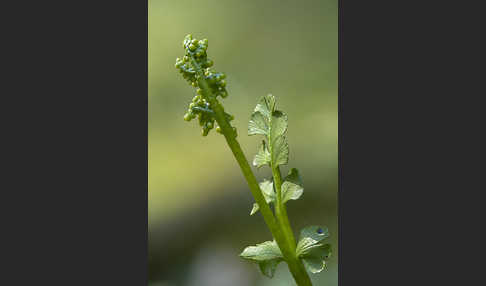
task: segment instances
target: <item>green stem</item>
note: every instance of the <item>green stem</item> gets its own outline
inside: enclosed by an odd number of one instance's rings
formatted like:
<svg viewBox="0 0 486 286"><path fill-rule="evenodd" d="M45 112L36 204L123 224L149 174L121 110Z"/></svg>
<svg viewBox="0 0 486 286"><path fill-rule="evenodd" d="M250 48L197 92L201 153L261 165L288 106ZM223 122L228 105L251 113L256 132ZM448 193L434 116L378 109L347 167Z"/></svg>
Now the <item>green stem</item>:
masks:
<svg viewBox="0 0 486 286"><path fill-rule="evenodd" d="M280 226L283 231L288 243L288 247L293 250L292 252L292 256L288 258L287 262L290 270L296 281L302 281L303 285L312 285L310 278L301 260L297 256L295 251L296 247L295 239L288 217L287 213L286 208L282 200L282 194L281 190L282 182L280 170L278 166L274 167L272 165L272 172L274 180L277 197L275 208L275 213Z"/></svg>
<svg viewBox="0 0 486 286"><path fill-rule="evenodd" d="M268 204L267 204L257 181L243 152L240 145L236 139L236 134L225 115L224 109L212 93L210 88L204 77L202 70L194 59L190 59L199 77L198 83L202 91L204 96L208 101L214 113L214 117L221 129L221 132L224 136L245 178L255 200L258 205L263 217L282 253L291 273L295 280L298 286L312 286L310 279L301 261L296 258L295 249L295 241L293 237L291 238L286 235L280 226ZM290 247L293 241L294 246Z"/></svg>
<svg viewBox="0 0 486 286"><path fill-rule="evenodd" d="M281 190L282 182L280 170L278 166L276 168L272 167L272 172L275 184L275 187L277 195L276 202L275 211L277 219L285 235L288 239L289 247L292 249L296 249L296 244L294 235L290 224L285 206L282 200Z"/></svg>

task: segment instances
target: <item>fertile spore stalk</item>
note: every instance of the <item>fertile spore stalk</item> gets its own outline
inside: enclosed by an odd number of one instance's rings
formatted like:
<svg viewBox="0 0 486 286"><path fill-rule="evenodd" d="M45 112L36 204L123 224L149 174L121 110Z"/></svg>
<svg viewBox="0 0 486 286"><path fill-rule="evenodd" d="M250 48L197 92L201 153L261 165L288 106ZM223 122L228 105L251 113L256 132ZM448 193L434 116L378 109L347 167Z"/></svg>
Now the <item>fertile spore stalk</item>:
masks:
<svg viewBox="0 0 486 286"><path fill-rule="evenodd" d="M260 211L275 240L251 246L245 248L240 256L258 264L261 271L265 276L273 277L278 263L285 261L298 286L312 286L311 281L306 270L316 274L326 268L326 262L331 254L331 245L322 242L329 236L328 228L319 226L310 226L301 230L297 244L287 215L285 203L291 200L298 200L303 192L303 185L298 170L293 167L286 177L282 179L279 165L287 165L289 149L286 137L287 127L287 115L281 111L276 109L276 101L273 95L263 96L256 106L250 120L248 130L248 135L263 135L264 139L253 161L253 165L257 167L267 166L272 170L273 180L268 180L258 183L246 158L237 140L237 133L236 128L231 126L233 116L225 112L218 98L226 98L228 94L226 87L225 74L217 72L212 68L213 62L207 58L208 39L196 40L191 35L187 35L182 43L186 53L182 59L177 58L175 65L183 76L196 90L197 95L193 99L183 120L190 121L197 118L202 129L202 135L207 136L210 130L216 127L216 131L224 136L246 180L255 200L250 216ZM268 204L274 204L274 213Z"/></svg>

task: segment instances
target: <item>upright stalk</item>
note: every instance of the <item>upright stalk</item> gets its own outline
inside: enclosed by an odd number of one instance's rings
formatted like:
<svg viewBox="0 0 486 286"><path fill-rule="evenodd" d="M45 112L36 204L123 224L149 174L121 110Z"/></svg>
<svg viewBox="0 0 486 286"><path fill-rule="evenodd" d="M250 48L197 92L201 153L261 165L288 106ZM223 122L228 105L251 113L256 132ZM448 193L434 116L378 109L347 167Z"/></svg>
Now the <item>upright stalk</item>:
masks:
<svg viewBox="0 0 486 286"><path fill-rule="evenodd" d="M275 207L275 214L280 226L283 231L286 238L287 238L288 248L293 249L292 253L292 257L287 258L293 261L291 262L287 261L290 270L293 276L296 281L302 281L303 285L312 285L311 281L305 268L301 260L299 260L295 252L296 246L295 238L290 224L285 206L282 201L281 188L282 183L280 170L278 166L276 168L272 167L272 172L274 180L277 195L277 199Z"/></svg>
<svg viewBox="0 0 486 286"><path fill-rule="evenodd" d="M296 200L302 195L303 189L297 168L292 168L288 175L282 180L279 165L288 164L288 143L285 136L287 128L287 117L283 112L275 109L275 98L271 95L264 96L260 100L251 116L248 129L248 135L260 134L265 136L267 141L263 140L261 147L255 157L253 164L258 167L266 165L271 168L273 175L273 183L267 180L258 183L237 139L236 129L229 122L235 118L226 112L216 97L226 98L228 94L226 88L225 74L216 72L212 67L213 61L207 58L208 39L196 40L190 34L184 38L183 45L185 52L183 59L177 58L175 66L186 80L196 89L196 94L189 105L189 108L183 119L189 121L197 118L202 129L202 135L207 136L210 130L217 126L216 130L223 135L245 178L255 201L250 215L260 211L274 239L244 249L240 257L257 263L262 273L266 276L272 278L279 263L285 261L298 286L313 286L307 272L318 273L325 268L327 260L331 254L331 245L321 243L328 235L327 228L319 226L308 226L300 231L300 240L297 245L288 217L285 204L288 200ZM270 207L270 203L274 204L274 213Z"/></svg>
<svg viewBox="0 0 486 286"><path fill-rule="evenodd" d="M224 114L224 110L220 103L216 100L207 83L203 78L201 69L195 60L192 59L192 63L196 68L196 72L201 75L198 84L209 101L216 120L221 129L221 132L224 136L228 145L230 148L241 170L256 201L259 205L264 219L272 234L279 245L285 240L276 220L269 206L266 202L263 196L256 179L236 138L236 134Z"/></svg>
<svg viewBox="0 0 486 286"><path fill-rule="evenodd" d="M277 193L275 209L275 214L280 225L285 235L288 239L288 243L290 248L294 249L296 248L296 244L293 232L290 224L285 206L282 200L281 190L282 182L280 170L278 166L276 167L272 167L272 172L274 180L276 192Z"/></svg>
<svg viewBox="0 0 486 286"><path fill-rule="evenodd" d="M258 204L265 221L277 243L288 265L290 271L298 286L312 286L311 281L301 261L297 258L295 250L296 244L287 216L285 208L281 202L281 185L280 170L276 168L278 175L278 183L276 182L277 191L278 193L277 197L279 202L276 206L276 211L277 221L263 195L261 190L248 162L236 138L236 134L225 116L223 108L212 93L207 82L204 79L202 70L195 60L191 58L191 61L194 66L199 77L198 83L203 93L208 100L214 113L215 119L221 129L221 132L224 136L228 145L232 152L245 178L255 200Z"/></svg>

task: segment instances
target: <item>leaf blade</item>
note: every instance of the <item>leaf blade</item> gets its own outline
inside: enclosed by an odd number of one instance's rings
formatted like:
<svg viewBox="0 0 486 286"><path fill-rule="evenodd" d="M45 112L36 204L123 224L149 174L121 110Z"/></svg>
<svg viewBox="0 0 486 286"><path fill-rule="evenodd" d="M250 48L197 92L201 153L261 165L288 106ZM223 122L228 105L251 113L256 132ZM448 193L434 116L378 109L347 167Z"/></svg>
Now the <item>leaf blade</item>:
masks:
<svg viewBox="0 0 486 286"><path fill-rule="evenodd" d="M257 154L255 156L253 161L253 165L259 168L263 166L271 163L271 155L266 145L265 141L262 141L262 144L259 149Z"/></svg>
<svg viewBox="0 0 486 286"><path fill-rule="evenodd" d="M297 256L302 260L305 266L310 272L314 273L318 273L325 269L327 259L332 255L332 249L330 244L324 244L323 241L325 238L329 237L329 233L327 227L314 226L310 226L305 228L301 232L300 239L297 245L296 252Z"/></svg>
<svg viewBox="0 0 486 286"><path fill-rule="evenodd" d="M276 198L276 194L273 187L273 182L266 179L264 181L259 184L259 186L261 190L266 202L269 204L275 202ZM251 211L250 214L251 215L255 214L259 209L259 205L255 202Z"/></svg>
<svg viewBox="0 0 486 286"><path fill-rule="evenodd" d="M258 185L260 186L260 187L267 203L271 203L275 201L276 199L276 194L274 190L273 183L272 181L266 179Z"/></svg>
<svg viewBox="0 0 486 286"><path fill-rule="evenodd" d="M252 135L261 134L267 136L269 132L269 124L268 119L266 119L262 113L258 112L254 112L251 116L248 127L248 135Z"/></svg>
<svg viewBox="0 0 486 286"><path fill-rule="evenodd" d="M329 231L327 227L322 227L317 225L313 225L311 226L305 227L305 228L301 230L300 237L299 239L302 239L306 237L309 237L315 240L315 241L320 242L329 237Z"/></svg>
<svg viewBox="0 0 486 286"><path fill-rule="evenodd" d="M274 259L272 260L260 262L259 263L258 262L261 273L269 278L273 278L276 270L277 265L283 260L281 259Z"/></svg>
<svg viewBox="0 0 486 286"><path fill-rule="evenodd" d="M251 209L250 216L251 216L256 213L259 209L259 205L256 203L254 203L253 206L252 211Z"/></svg>
<svg viewBox="0 0 486 286"><path fill-rule="evenodd" d="M283 260L283 256L275 240L271 241L267 241L253 246L246 247L240 255L243 258L251 261L257 263L262 274L270 278L273 278L277 265Z"/></svg>
<svg viewBox="0 0 486 286"><path fill-rule="evenodd" d="M275 259L283 259L283 256L275 240L271 241L267 241L254 246L250 246L246 247L240 255L242 258L253 261L257 261L257 262L270 260Z"/></svg>
<svg viewBox="0 0 486 286"><path fill-rule="evenodd" d="M296 168L292 168L287 176L284 180L285 180L283 184L282 185L282 199L283 203L285 203L290 200L296 200L300 198L300 197L303 193L304 187L303 189L303 184L298 171Z"/></svg>
<svg viewBox="0 0 486 286"><path fill-rule="evenodd" d="M275 97L271 94L267 94L269 95L262 96L259 100L254 110L256 112L260 112L268 119L270 119L270 116L273 112L275 108L276 102Z"/></svg>
<svg viewBox="0 0 486 286"><path fill-rule="evenodd" d="M315 248L305 256L302 257L302 260L307 269L311 272L315 274L320 272L326 268L326 262L331 255L332 251L331 246L330 244L326 244L316 248Z"/></svg>
<svg viewBox="0 0 486 286"><path fill-rule="evenodd" d="M270 122L270 136L271 138L275 138L279 136L284 135L287 130L288 126L288 118L286 114L281 111L277 110L272 113L272 116Z"/></svg>
<svg viewBox="0 0 486 286"><path fill-rule="evenodd" d="M287 141L284 135L281 135L276 138L272 140L271 152L272 160L272 166L275 167L289 163L288 162L289 150Z"/></svg>

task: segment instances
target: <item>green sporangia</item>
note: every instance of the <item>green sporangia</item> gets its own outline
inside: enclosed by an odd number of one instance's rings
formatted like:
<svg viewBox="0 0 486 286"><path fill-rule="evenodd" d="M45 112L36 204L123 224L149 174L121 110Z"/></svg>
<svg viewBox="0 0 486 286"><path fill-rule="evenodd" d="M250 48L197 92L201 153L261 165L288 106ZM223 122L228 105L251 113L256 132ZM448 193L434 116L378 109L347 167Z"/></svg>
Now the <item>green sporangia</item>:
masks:
<svg viewBox="0 0 486 286"><path fill-rule="evenodd" d="M276 98L270 94L260 98L250 117L248 128L248 135L262 135L263 139L252 162L255 167L259 168L266 166L272 170L272 178L258 183L250 166L237 140L236 129L229 123L235 118L225 111L219 100L228 97L226 76L212 68L214 62L207 57L208 39L198 40L187 34L182 44L185 52L183 58L177 58L175 66L186 80L195 88L196 94L193 98L183 120L190 121L197 118L202 130L202 135L207 136L214 127L218 133L223 135L237 162L247 182L255 201L250 216L260 211L274 239L244 249L239 256L257 264L262 274L270 278L274 276L277 265L281 262L286 262L290 271L298 286L313 286L306 270L312 273L317 273L326 268L326 262L331 255L331 245L323 242L329 235L327 227L311 226L302 229L297 244L288 218L285 204L289 201L299 199L303 193L303 185L299 172L296 168L291 168L286 177L282 179L280 167L289 163L289 148L286 135L288 126L288 116L283 112L276 109Z"/></svg>

